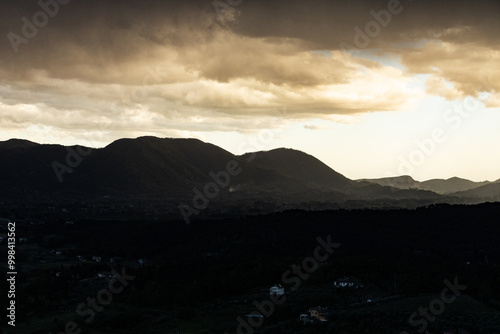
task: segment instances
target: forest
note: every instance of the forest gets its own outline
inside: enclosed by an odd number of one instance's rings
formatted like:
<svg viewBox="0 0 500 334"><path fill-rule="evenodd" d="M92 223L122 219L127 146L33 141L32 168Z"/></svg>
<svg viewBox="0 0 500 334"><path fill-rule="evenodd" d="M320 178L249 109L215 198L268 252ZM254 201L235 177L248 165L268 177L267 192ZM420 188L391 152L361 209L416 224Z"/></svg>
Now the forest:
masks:
<svg viewBox="0 0 500 334"><path fill-rule="evenodd" d="M143 333L232 333L236 332L275 333L411 333L425 327L431 333L441 333L446 330L462 328L471 333L500 333L500 282L499 203L488 203L474 206L437 205L411 210L339 210L315 211L294 210L271 214L226 219L200 220L185 225L184 221L132 220L73 220L57 219L35 224L25 217L17 219L18 233L27 240L18 246L18 304L18 326L25 333L62 332L69 321L76 323L86 333L131 333L139 330ZM77 307L107 287L110 280L101 276L114 270L134 277L119 294L113 294L110 305L101 305L92 320ZM238 327L243 319L269 300L269 287L283 283L286 293L284 302L275 304L274 311L255 327ZM428 308L449 284L454 284L463 288L438 316L412 315L421 308ZM302 324L299 315L316 306L329 307L329 321L317 324ZM360 284L357 289L337 289L332 283L343 277L350 277ZM336 245L333 252L315 250L327 241Z"/></svg>

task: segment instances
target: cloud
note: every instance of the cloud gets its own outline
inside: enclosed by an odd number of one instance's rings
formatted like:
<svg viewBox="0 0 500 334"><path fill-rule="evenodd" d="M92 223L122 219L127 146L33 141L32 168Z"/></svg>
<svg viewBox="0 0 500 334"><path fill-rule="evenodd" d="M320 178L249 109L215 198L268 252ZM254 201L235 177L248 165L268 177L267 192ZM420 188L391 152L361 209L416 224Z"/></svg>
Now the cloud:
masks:
<svg viewBox="0 0 500 334"><path fill-rule="evenodd" d="M328 129L328 127L323 125L311 124L305 124L304 127L305 129L312 130L324 130Z"/></svg>
<svg viewBox="0 0 500 334"><path fill-rule="evenodd" d="M355 27L365 30L366 24L376 19L373 14L387 9L388 1L322 1L307 2L301 0L243 1L229 12L223 25L211 1L73 0L59 8L59 12L15 53L8 38L2 38L0 45L0 111L2 129L36 128L51 129L55 134L98 133L104 138L138 132L179 134L191 131L201 134L212 131L252 131L269 122L285 106L288 112L280 117L289 120L325 119L336 120L371 112L412 109L426 93L453 99L488 92L487 107L499 106L500 83L498 73L500 43L498 14L500 5L497 1L463 1L452 5L425 0L401 3L402 9L377 35L370 38L369 48L384 56L395 56L404 67L396 68L359 54L339 52L341 42L354 45ZM6 37L11 32L22 36L23 16L33 22L33 15L42 10L37 1L10 1L5 3L0 16L0 35ZM415 74L427 74L426 91L414 83ZM112 124L110 128L96 130L99 124Z"/></svg>
<svg viewBox="0 0 500 334"><path fill-rule="evenodd" d="M478 97L481 92L496 94L500 93L500 49L488 47L477 43L457 44L446 42L430 42L420 49L408 49L400 53L402 64L406 66L409 72L415 74L430 74L427 84L427 91L431 94L439 95L450 99L461 99L467 96Z"/></svg>

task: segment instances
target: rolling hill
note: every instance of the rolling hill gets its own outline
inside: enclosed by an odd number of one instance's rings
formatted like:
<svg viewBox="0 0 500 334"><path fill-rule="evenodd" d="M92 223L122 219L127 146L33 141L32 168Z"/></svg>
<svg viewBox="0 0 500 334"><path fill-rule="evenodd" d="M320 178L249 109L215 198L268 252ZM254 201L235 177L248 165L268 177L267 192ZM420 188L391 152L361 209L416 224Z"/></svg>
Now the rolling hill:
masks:
<svg viewBox="0 0 500 334"><path fill-rule="evenodd" d="M253 163L252 164L258 167L276 171L283 175L299 180L316 187L324 187L343 192L354 186L354 182L334 170L316 158L303 152L291 149L280 148L275 150L246 153L240 157Z"/></svg>
<svg viewBox="0 0 500 334"><path fill-rule="evenodd" d="M465 191L457 192L452 195L462 198L473 198L480 199L480 201L500 201L500 184L497 180L496 182L491 183L472 189Z"/></svg>
<svg viewBox="0 0 500 334"><path fill-rule="evenodd" d="M434 179L421 182L414 180L411 176L405 175L406 176L391 177L376 179L364 179L358 180L358 182L363 181L374 183L384 186L388 186L401 189L415 189L426 190L441 194L450 194L462 191L465 191L483 186L491 183L487 181L481 182L476 182L456 177L454 177L447 179Z"/></svg>
<svg viewBox="0 0 500 334"><path fill-rule="evenodd" d="M45 199L95 199L109 196L122 199L143 198L165 198L175 202L190 200L197 191L205 193L216 193L213 197L222 204L257 199L295 203L316 202L343 203L350 201L376 201L383 206L386 201L410 201L414 203L429 203L448 202L450 198L438 194L445 194L464 189L469 190L477 183L456 178L448 180L433 180L426 182L418 182L407 176L374 180L352 181L334 170L313 156L297 150L280 148L274 150L249 153L237 156L217 146L194 139L182 139L147 137L141 137L134 139L120 139L100 149L92 149L80 146L43 145L17 139L0 142L0 198Z"/></svg>

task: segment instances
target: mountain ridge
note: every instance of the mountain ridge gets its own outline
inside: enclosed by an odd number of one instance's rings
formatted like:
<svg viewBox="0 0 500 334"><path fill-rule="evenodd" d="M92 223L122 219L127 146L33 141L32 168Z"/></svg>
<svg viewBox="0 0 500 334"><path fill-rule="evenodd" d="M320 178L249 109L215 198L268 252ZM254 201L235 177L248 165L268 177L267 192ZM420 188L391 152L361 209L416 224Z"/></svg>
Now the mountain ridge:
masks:
<svg viewBox="0 0 500 334"><path fill-rule="evenodd" d="M424 181L417 181L408 175L402 175L404 176L389 177L373 179L360 179L356 181L360 182L363 181L378 184L384 186L389 186L401 189L412 189L429 190L443 195L446 194L451 194L476 188L489 184L494 182L487 181L477 182L457 177L453 177L446 179L432 179Z"/></svg>
<svg viewBox="0 0 500 334"><path fill-rule="evenodd" d="M301 151L283 148L235 155L215 145L191 138L163 138L145 136L136 138L123 138L115 141L102 148L93 149L81 146L68 146L41 144L15 139L0 143L0 196L28 196L44 198L62 197L66 198L114 196L121 198L154 198L163 197L179 202L190 200L196 191L203 192L209 185L218 193L212 201L236 202L250 198L265 198L270 201L345 203L349 201L376 201L382 205L388 201L422 201L426 203L436 203L454 200L454 190L467 191L485 184L457 178L419 182L408 176L380 179L350 180L313 156ZM229 162L237 172L226 182L220 181L226 177ZM478 197L480 193L462 194L456 198ZM485 191L489 199L496 188ZM218 183L220 189L214 189Z"/></svg>

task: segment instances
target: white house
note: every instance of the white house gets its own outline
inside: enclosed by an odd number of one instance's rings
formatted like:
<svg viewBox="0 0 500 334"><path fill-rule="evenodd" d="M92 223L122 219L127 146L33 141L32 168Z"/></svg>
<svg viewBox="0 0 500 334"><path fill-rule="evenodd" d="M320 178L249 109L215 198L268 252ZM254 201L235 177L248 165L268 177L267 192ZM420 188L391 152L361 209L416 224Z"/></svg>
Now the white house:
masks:
<svg viewBox="0 0 500 334"><path fill-rule="evenodd" d="M284 287L280 284L279 284L270 288L270 295L273 296L281 296L285 294L285 292Z"/></svg>
<svg viewBox="0 0 500 334"><path fill-rule="evenodd" d="M114 278L116 276L113 273L105 271L101 271L103 272L99 272L97 276L99 277L97 278L107 279L109 280Z"/></svg>
<svg viewBox="0 0 500 334"><path fill-rule="evenodd" d="M347 287L358 288L359 286L352 280L348 277L344 277L339 279L334 282L334 286L338 288L343 288Z"/></svg>

